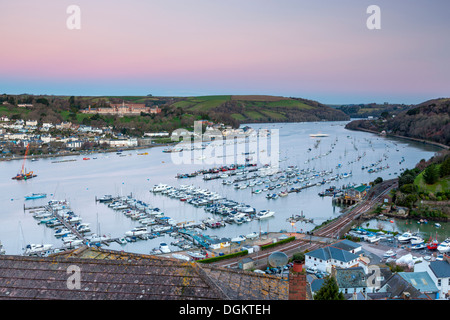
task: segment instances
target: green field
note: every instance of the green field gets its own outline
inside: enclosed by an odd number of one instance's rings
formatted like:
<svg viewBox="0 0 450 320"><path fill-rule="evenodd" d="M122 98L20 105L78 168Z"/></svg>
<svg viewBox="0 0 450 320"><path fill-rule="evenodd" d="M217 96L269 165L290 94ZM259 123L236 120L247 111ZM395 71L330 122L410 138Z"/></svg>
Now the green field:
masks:
<svg viewBox="0 0 450 320"><path fill-rule="evenodd" d="M431 193L444 192L450 190L450 180L449 178L445 178L441 179L437 182L435 184L429 185L425 183L423 176L424 172L422 172L415 178L414 183L418 188L419 193L420 192L428 192L426 193L433 192Z"/></svg>

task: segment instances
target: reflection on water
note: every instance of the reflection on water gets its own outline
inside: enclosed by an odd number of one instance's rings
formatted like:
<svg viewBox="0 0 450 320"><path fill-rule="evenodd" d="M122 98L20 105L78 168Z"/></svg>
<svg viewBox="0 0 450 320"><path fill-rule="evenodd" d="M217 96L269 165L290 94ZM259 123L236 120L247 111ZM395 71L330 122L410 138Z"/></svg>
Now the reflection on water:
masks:
<svg viewBox="0 0 450 320"><path fill-rule="evenodd" d="M151 148L147 150L126 151L122 157L114 153L91 155L91 160L82 160L83 156L67 157L78 161L53 163L54 159L42 159L27 163L27 168L34 171L38 176L30 181L15 181L10 179L21 166L21 161L0 162L0 202L3 206L0 212L0 239L8 254L20 254L25 245L31 243L50 243L60 247L61 241L53 236L54 231L41 225L23 210L25 195L34 192L46 192L49 196L45 199L26 201L27 206L42 204L51 199L65 199L69 201L74 212L82 217L84 222L90 223L93 232L120 237L127 231L137 226L137 222L95 201L95 196L99 197L105 194L120 195L129 195L161 209L165 215L179 221L199 221L212 215L199 208L194 207L178 200L151 193L149 189L155 184L164 183L175 186L190 184L217 192L227 198L253 206L258 210L268 209L276 212L274 217L261 222L254 221L240 225L229 225L225 228L204 230L206 234L230 237L262 231L307 231L315 228L315 224L299 222L293 226L285 219L303 212L307 218L313 218L316 225L340 215L340 209L333 207L331 197L319 197L318 193L333 185L338 187L351 183L367 183L379 176L385 179L393 178L406 168L411 168L422 159L429 159L438 149L432 146L401 140L389 139L368 133L344 130L345 122L322 122L316 123L261 124L249 125L256 129L279 129L279 156L281 169L297 165L300 169L333 170L333 174L353 173L351 177L319 186L312 187L275 200L267 200L264 193L252 195L251 188L236 191L232 185L222 186L221 179L204 181L201 176L187 179L175 179L177 173L189 173L201 169L209 169L211 165L194 164L190 165L173 165L170 154L162 152L163 148ZM172 243L169 236L122 245L112 243L110 248L147 254L161 242ZM373 164L384 169L376 173L370 173L362 168ZM328 137L312 138L308 135L318 133L328 134ZM146 151L149 155L137 155Z"/></svg>
<svg viewBox="0 0 450 320"><path fill-rule="evenodd" d="M423 239L427 240L431 237L436 238L440 241L442 241L449 237L450 223L448 222L439 222L440 227L436 227L435 222L429 221L426 223L420 223L416 220L406 219L389 219L386 221L376 219L372 219L362 223L361 227L365 228L374 229L381 229L385 231L397 232L402 233L408 231L412 233L418 233Z"/></svg>

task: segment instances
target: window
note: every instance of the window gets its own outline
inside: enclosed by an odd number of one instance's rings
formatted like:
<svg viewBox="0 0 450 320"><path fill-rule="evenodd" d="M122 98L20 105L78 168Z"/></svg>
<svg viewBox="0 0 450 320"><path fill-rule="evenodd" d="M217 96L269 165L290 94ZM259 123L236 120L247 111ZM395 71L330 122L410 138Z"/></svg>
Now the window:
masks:
<svg viewBox="0 0 450 320"><path fill-rule="evenodd" d="M440 287L441 285L441 279L438 279L437 285Z"/></svg>

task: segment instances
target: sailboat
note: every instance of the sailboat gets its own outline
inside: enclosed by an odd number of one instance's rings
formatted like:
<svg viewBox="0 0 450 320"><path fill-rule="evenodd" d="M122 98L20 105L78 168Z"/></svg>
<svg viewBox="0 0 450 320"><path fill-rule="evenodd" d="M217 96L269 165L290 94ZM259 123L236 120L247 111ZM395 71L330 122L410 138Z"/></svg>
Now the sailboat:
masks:
<svg viewBox="0 0 450 320"><path fill-rule="evenodd" d="M27 180L37 176L38 175L36 175L32 172L34 171L26 172L25 165L26 160L29 149L29 144L27 144L27 146L21 170L16 176L12 177L12 179L17 180Z"/></svg>

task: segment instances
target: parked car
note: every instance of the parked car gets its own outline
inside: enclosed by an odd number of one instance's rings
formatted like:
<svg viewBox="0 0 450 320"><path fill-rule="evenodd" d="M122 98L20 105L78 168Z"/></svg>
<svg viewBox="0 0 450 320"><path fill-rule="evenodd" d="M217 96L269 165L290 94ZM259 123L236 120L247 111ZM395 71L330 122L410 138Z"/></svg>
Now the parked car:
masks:
<svg viewBox="0 0 450 320"><path fill-rule="evenodd" d="M318 269L315 267L308 267L306 270L307 273L311 273L313 274L317 273Z"/></svg>

